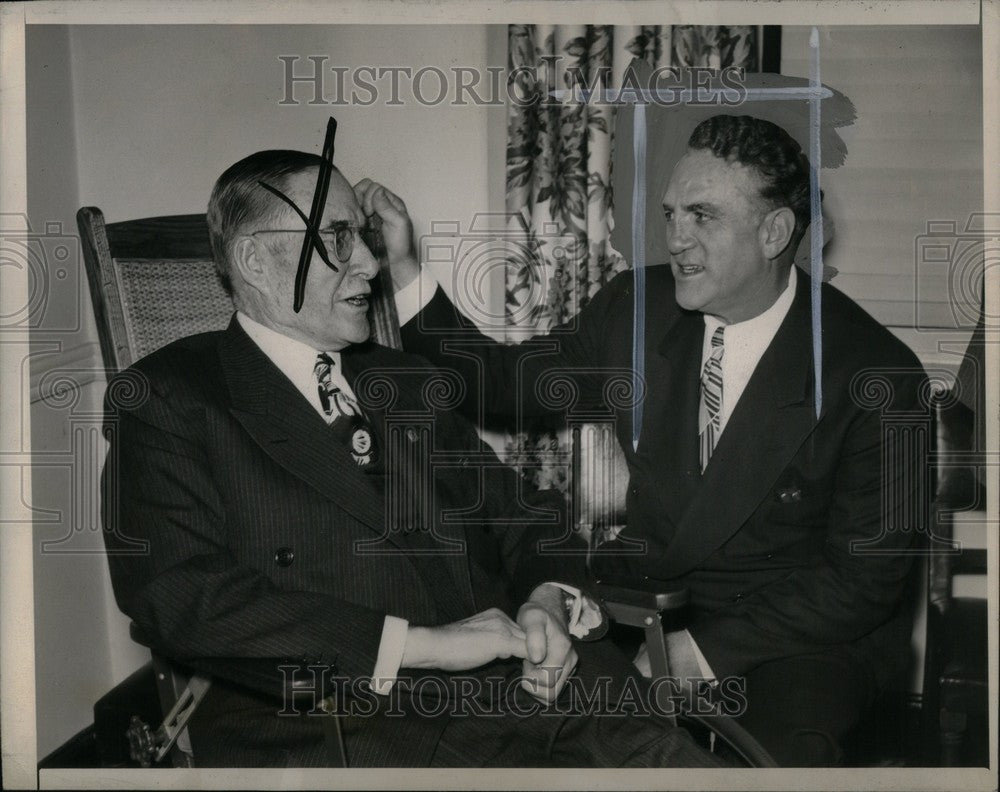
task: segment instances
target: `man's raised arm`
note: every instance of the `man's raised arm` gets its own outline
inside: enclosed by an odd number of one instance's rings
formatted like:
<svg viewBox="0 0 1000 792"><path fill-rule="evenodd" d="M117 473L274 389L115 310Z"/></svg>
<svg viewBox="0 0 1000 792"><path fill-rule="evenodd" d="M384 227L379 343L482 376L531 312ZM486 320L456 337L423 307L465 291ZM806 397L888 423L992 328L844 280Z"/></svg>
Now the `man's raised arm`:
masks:
<svg viewBox="0 0 1000 792"><path fill-rule="evenodd" d="M383 186L365 178L355 186L355 193L367 216L378 215L382 220L382 230L391 269L405 351L421 355L442 368L454 369L467 385L461 408L474 421L487 420L514 427L517 416L534 417L550 414L558 410L546 395L544 385L553 375L571 378L583 403L601 406L608 374L602 344L602 329L611 310L622 310L632 278L628 272L599 292L575 319L518 345L501 344L490 338L456 308L433 279L421 269L413 241L412 225L403 202Z"/></svg>

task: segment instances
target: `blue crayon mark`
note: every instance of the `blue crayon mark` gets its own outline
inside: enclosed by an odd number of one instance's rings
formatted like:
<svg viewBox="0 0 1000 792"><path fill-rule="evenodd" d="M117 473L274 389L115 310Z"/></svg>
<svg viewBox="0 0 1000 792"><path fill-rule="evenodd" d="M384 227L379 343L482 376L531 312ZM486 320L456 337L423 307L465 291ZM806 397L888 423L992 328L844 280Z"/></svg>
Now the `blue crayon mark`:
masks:
<svg viewBox="0 0 1000 792"><path fill-rule="evenodd" d="M645 262L646 134L645 103L665 100L673 104L686 104L696 97L701 102L725 96L728 89L706 88L699 87L696 92L689 89L644 89L631 86L623 89L582 90L584 103L595 97L605 102L635 105L633 133L634 171L632 216L632 235L634 283L633 348L633 392L638 396L644 376L645 320ZM820 78L818 29L814 27L810 36L811 58L811 73L808 87L785 86L781 87L748 88L743 91L743 101L808 101L810 109L810 149L811 248L810 253L811 295L811 318L814 360L814 388L815 411L818 419L822 408L822 335L821 290L823 275L823 222L820 199L821 138L821 101L835 97L833 92L821 84ZM637 450L643 418L643 405L638 398L633 405L632 439L633 449ZM564 89L550 91L552 96L561 99L576 94Z"/></svg>
<svg viewBox="0 0 1000 792"><path fill-rule="evenodd" d="M814 92L809 99L810 111L810 164L811 244L811 310L814 365L814 389L815 411L818 420L822 406L822 333L821 292L823 272L823 223L820 195L821 146L820 142L821 118L819 36L817 28L813 26L810 37L811 60L810 75L810 86Z"/></svg>
<svg viewBox="0 0 1000 792"><path fill-rule="evenodd" d="M637 450L643 417L643 400L639 398L644 374L645 320L645 237L646 169L645 159L646 147L646 131L645 104L637 102L634 106L633 145L635 159L632 210L632 233L634 285L633 340L633 402L632 439L633 451Z"/></svg>
<svg viewBox="0 0 1000 792"><path fill-rule="evenodd" d="M638 88L629 87L620 89L579 90L579 100L585 104L596 98L598 102L619 104L659 102L669 106L685 105L694 102L703 105L712 104L724 99L728 99L732 89L723 88L701 87L696 91L690 89L650 88ZM832 90L824 86L813 86L807 87L783 87L743 88L740 101L810 100L818 96L822 99L832 99L834 94ZM550 92L549 96L561 101L567 98L578 99L577 93L567 89L558 89Z"/></svg>

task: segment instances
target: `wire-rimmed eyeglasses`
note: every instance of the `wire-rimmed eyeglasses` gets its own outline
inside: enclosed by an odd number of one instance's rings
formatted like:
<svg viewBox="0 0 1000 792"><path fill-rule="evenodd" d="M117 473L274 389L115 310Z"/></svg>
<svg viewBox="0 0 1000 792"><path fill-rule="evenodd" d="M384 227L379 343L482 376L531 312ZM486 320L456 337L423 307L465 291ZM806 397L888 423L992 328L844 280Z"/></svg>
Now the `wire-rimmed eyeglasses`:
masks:
<svg viewBox="0 0 1000 792"><path fill-rule="evenodd" d="M249 235L287 233L300 234L307 233L313 236L314 244L317 238L322 244L322 249L318 250L320 257L333 271L340 271L332 262L330 252L333 251L336 260L345 264L349 262L355 246L355 238L364 230L364 226L343 222L337 222L332 229L319 230L314 233L309 229L305 228L297 229L261 229L253 232Z"/></svg>

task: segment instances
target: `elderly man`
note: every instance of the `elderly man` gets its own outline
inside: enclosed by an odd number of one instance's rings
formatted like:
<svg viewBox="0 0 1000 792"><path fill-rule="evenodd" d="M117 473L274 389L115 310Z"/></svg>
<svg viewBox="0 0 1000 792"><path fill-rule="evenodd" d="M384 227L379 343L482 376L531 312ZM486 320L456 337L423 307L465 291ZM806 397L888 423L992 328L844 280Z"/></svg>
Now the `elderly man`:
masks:
<svg viewBox="0 0 1000 792"><path fill-rule="evenodd" d="M109 385L107 404L111 451L104 473L104 516L113 584L119 605L164 655L213 674L215 682L189 726L198 766L311 766L325 763L323 720L284 700L280 666L296 665L340 680L348 761L354 766L619 765L713 765L716 761L665 720L580 716L555 708L577 662L558 581L587 585L579 556L539 553L539 541L562 533L558 503L525 497L542 511L531 513L515 505L521 482L483 453L472 426L432 395L440 376L422 360L367 342L369 297L377 263L358 235L366 219L349 183L334 169L322 215L313 231L304 221L324 160L296 151L263 151L235 163L217 180L208 208L210 238L219 272L230 287L237 310L227 330L182 339L141 360ZM581 647L580 678L627 678L628 661L609 643ZM317 231L300 311L294 308L295 275L304 234ZM148 397L120 405L115 395L122 384L138 384ZM400 429L400 415L430 420L430 430ZM431 451L449 453L452 463L435 471L429 464ZM147 544L143 554L121 540L124 535ZM598 706L614 707L614 689Z"/></svg>
<svg viewBox="0 0 1000 792"><path fill-rule="evenodd" d="M784 765L832 764L842 760L841 740L873 698L907 661L910 620L903 594L912 539L919 525L924 460L904 446L903 434L883 431L883 416L925 413L919 394L924 373L913 354L843 293L822 285L822 385L814 377L809 278L793 266L794 253L810 222L809 163L798 145L782 128L758 118L723 115L707 119L695 129L662 197L670 267L652 267L646 272L645 397L639 446L633 447L633 410L617 408L617 434L628 463L627 526L616 541L598 550L594 565L603 577L623 578L638 586L688 586L694 607L687 628L666 635L672 670L681 676L743 677L748 706L741 722ZM565 368L578 380L581 404L601 404L606 378L601 372L633 368L633 275L625 272L606 285L571 324L551 332L559 351L522 355L517 347L490 343L460 314L406 256L397 256L394 274L402 320L414 316L403 328L404 347L461 373L469 388L466 406L473 415L530 416L549 412L534 385L545 373ZM816 417L816 390L822 397L822 412ZM641 651L636 664L649 667Z"/></svg>

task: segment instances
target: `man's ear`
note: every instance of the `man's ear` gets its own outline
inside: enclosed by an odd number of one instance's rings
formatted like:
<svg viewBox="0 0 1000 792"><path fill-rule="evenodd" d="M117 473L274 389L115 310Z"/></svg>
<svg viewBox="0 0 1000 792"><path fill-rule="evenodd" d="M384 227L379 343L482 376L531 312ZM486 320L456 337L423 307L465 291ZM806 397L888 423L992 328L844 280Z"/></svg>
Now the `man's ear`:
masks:
<svg viewBox="0 0 1000 792"><path fill-rule="evenodd" d="M234 243L232 249L232 256L233 268L246 283L260 290L264 287L266 272L265 263L260 256L258 247L251 236L240 236Z"/></svg>
<svg viewBox="0 0 1000 792"><path fill-rule="evenodd" d="M789 246L794 236L795 228L795 214L789 207L782 207L771 211L765 216L760 226L759 237L762 250L767 259L772 260L778 258Z"/></svg>

